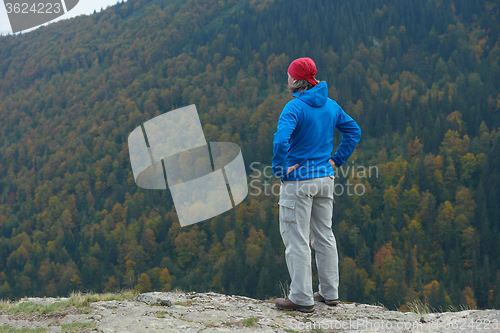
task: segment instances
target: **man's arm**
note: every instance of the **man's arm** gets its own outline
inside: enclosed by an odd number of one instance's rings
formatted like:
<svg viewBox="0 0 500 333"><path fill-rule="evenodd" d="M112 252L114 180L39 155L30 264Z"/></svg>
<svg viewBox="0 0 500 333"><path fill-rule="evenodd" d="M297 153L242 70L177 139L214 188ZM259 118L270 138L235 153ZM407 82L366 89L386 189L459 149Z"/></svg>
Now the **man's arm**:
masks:
<svg viewBox="0 0 500 333"><path fill-rule="evenodd" d="M284 109L281 114L278 122L277 131L274 135L273 148L273 152L272 167L274 175L279 178L285 176L288 172L286 165L284 165L285 161L289 148L289 144L290 138L297 124L298 117L296 111L287 105Z"/></svg>
<svg viewBox="0 0 500 333"><path fill-rule="evenodd" d="M341 111L341 113L337 122L336 127L342 134L341 142L338 148L335 153L331 158L334 162L336 167L340 167L341 165L345 163L352 154L357 144L360 140L361 134L361 130L357 123L339 107Z"/></svg>

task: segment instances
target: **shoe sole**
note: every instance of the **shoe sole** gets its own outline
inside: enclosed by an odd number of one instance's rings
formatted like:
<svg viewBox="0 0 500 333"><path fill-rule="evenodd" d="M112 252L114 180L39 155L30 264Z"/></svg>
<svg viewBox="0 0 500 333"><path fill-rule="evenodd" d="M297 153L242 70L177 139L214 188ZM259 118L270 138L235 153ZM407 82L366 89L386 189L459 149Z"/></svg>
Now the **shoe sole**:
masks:
<svg viewBox="0 0 500 333"><path fill-rule="evenodd" d="M339 302L338 300L330 300L332 301L327 300L322 297L314 297L314 300L319 302L323 302L327 305L332 306L336 306L340 303Z"/></svg>
<svg viewBox="0 0 500 333"><path fill-rule="evenodd" d="M296 307L292 308L280 306L281 305L276 305L278 309L285 310L294 310L306 313L311 313L315 311L315 309L314 307L309 309L307 308L302 308Z"/></svg>

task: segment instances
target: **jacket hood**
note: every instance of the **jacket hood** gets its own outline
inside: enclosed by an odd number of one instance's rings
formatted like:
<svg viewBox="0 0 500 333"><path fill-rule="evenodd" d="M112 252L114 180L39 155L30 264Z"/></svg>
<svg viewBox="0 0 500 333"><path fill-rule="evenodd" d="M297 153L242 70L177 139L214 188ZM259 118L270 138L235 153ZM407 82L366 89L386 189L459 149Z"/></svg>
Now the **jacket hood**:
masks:
<svg viewBox="0 0 500 333"><path fill-rule="evenodd" d="M328 88L326 82L321 82L312 88L308 90L295 92L292 96L297 98L312 106L322 106L326 103L328 96Z"/></svg>

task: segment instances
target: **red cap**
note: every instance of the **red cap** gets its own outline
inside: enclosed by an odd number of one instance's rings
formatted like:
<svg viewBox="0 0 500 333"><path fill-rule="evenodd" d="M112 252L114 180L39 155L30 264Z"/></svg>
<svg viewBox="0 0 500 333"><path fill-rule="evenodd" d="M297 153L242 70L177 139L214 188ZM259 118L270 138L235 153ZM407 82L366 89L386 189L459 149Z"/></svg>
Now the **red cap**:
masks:
<svg viewBox="0 0 500 333"><path fill-rule="evenodd" d="M302 58L299 58L293 61L288 68L288 72L293 79L300 80L306 80L314 86L318 83L315 79L315 75L317 72L316 66L314 62L311 58L306 57Z"/></svg>

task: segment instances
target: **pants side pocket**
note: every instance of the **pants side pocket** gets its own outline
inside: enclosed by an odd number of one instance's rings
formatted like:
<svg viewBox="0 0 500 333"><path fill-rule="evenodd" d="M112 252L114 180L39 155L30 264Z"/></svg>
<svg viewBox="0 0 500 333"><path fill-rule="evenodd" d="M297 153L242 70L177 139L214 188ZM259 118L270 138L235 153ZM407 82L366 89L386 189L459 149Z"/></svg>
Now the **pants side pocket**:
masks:
<svg viewBox="0 0 500 333"><path fill-rule="evenodd" d="M280 221L287 222L295 222L296 220L295 204L295 200L292 200L280 199L278 203L279 207L279 217Z"/></svg>

